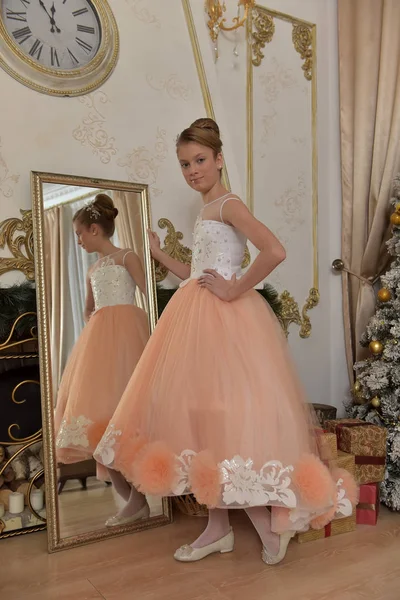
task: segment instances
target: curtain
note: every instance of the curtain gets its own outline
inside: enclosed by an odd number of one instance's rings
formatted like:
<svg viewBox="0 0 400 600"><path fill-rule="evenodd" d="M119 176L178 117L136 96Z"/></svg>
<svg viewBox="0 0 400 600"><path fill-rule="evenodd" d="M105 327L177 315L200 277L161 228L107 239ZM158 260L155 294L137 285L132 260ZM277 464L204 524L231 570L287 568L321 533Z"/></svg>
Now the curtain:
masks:
<svg viewBox="0 0 400 600"><path fill-rule="evenodd" d="M400 2L396 0L338 0L339 65L342 197L342 257L346 267L368 279L373 280L384 271L388 261L385 244L389 234L389 203L392 181L400 166ZM353 381L353 363L363 357L365 352L358 342L375 308L375 296L372 286L361 283L357 278L343 276L343 303L346 343L346 352L350 381Z"/></svg>
<svg viewBox="0 0 400 600"><path fill-rule="evenodd" d="M63 217L61 207L57 206L44 211L44 241L46 292L46 300L50 341L50 350L52 374L52 385L54 393L57 390L61 372L61 343L62 331L64 327L63 314L63 299L65 294L66 284L66 274L62 258L64 249L63 246L63 237L61 233L63 225Z"/></svg>
<svg viewBox="0 0 400 600"><path fill-rule="evenodd" d="M75 202L63 204L44 210L44 232L46 279L46 300L48 315L53 392L55 401L62 374L71 351L85 324L83 315L86 295L86 275L89 268L96 260L97 256L86 253L78 246L72 222L74 213L85 204L83 200Z"/></svg>

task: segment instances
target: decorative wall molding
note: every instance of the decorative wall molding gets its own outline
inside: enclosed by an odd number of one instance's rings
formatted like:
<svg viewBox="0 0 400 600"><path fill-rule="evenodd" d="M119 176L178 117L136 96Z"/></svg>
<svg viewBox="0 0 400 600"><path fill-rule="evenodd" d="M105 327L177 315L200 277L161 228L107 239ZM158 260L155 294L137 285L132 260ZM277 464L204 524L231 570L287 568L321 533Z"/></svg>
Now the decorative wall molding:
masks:
<svg viewBox="0 0 400 600"><path fill-rule="evenodd" d="M286 21L292 25L292 42L295 50L303 61L301 66L305 78L311 85L311 121L312 153L312 200L313 284L301 310L298 303L286 289L280 298L284 307L286 327L295 322L300 328L299 335L303 338L310 337L312 329L308 311L318 305L320 296L319 289L318 258L318 193L317 134L317 108L316 97L317 91L315 66L316 50L316 25L290 15L269 9L257 4L253 9L247 21L247 190L247 204L254 213L254 169L253 164L254 142L254 70L262 66L267 44L272 44L276 34L276 20ZM285 221L293 229L304 223L300 202L305 196L304 183L299 180L299 190L288 189L276 202L283 207ZM275 101L281 89L295 85L293 75L284 71L276 62L274 72L262 74L267 102ZM271 105L269 113L263 117L263 131L262 142L266 144L275 131L277 115L275 107ZM306 142L297 138L292 142L303 146Z"/></svg>

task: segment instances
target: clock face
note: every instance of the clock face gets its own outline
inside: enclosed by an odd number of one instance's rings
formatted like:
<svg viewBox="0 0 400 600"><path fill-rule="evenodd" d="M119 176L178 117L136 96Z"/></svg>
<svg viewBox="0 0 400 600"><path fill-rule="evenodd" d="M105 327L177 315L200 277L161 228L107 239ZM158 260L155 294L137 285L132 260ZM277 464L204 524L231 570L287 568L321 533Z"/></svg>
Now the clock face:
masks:
<svg viewBox="0 0 400 600"><path fill-rule="evenodd" d="M100 23L97 13L90 0L2 0L1 5L1 18L9 36L25 55L44 67L55 70L71 71L85 67L96 55L99 49L102 35Z"/></svg>

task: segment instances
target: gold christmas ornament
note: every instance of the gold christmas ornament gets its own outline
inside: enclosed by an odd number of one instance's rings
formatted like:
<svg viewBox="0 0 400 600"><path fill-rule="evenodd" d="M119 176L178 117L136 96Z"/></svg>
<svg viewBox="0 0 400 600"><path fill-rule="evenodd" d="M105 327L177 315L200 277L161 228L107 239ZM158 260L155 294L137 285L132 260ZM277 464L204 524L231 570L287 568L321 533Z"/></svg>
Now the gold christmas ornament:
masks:
<svg viewBox="0 0 400 600"><path fill-rule="evenodd" d="M377 297L378 295L378 299L382 302L386 302L390 301L392 296L390 290L386 288L381 288L378 292Z"/></svg>
<svg viewBox="0 0 400 600"><path fill-rule="evenodd" d="M360 381L356 380L353 387L354 392L356 393L360 392L361 388L361 384Z"/></svg>
<svg viewBox="0 0 400 600"><path fill-rule="evenodd" d="M380 341L374 340L370 342L369 347L370 350L372 354L377 355L381 354L383 350L383 345Z"/></svg>
<svg viewBox="0 0 400 600"><path fill-rule="evenodd" d="M400 203L397 203L395 209L397 213L400 213Z"/></svg>
<svg viewBox="0 0 400 600"><path fill-rule="evenodd" d="M391 215L390 219L391 225L399 227L400 225L400 213L396 212Z"/></svg>
<svg viewBox="0 0 400 600"><path fill-rule="evenodd" d="M376 396L371 399L371 405L375 408L379 408L381 404L380 398L377 396Z"/></svg>
<svg viewBox="0 0 400 600"><path fill-rule="evenodd" d="M361 394L357 394L353 397L353 401L355 405L362 405L366 403L366 401L364 397Z"/></svg>

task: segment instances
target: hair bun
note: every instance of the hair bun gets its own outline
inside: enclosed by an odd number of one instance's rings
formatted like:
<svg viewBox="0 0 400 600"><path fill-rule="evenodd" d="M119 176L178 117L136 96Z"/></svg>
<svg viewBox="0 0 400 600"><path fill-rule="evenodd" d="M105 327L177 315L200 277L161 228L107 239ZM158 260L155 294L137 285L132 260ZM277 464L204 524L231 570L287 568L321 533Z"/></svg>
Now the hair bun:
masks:
<svg viewBox="0 0 400 600"><path fill-rule="evenodd" d="M118 214L119 210L115 207L111 198L108 194L100 193L96 195L93 204L100 213L104 218L110 220L114 220Z"/></svg>
<svg viewBox="0 0 400 600"><path fill-rule="evenodd" d="M201 118L196 120L192 123L190 127L212 131L213 133L219 137L220 137L220 132L219 128L217 124L213 119L209 118Z"/></svg>

